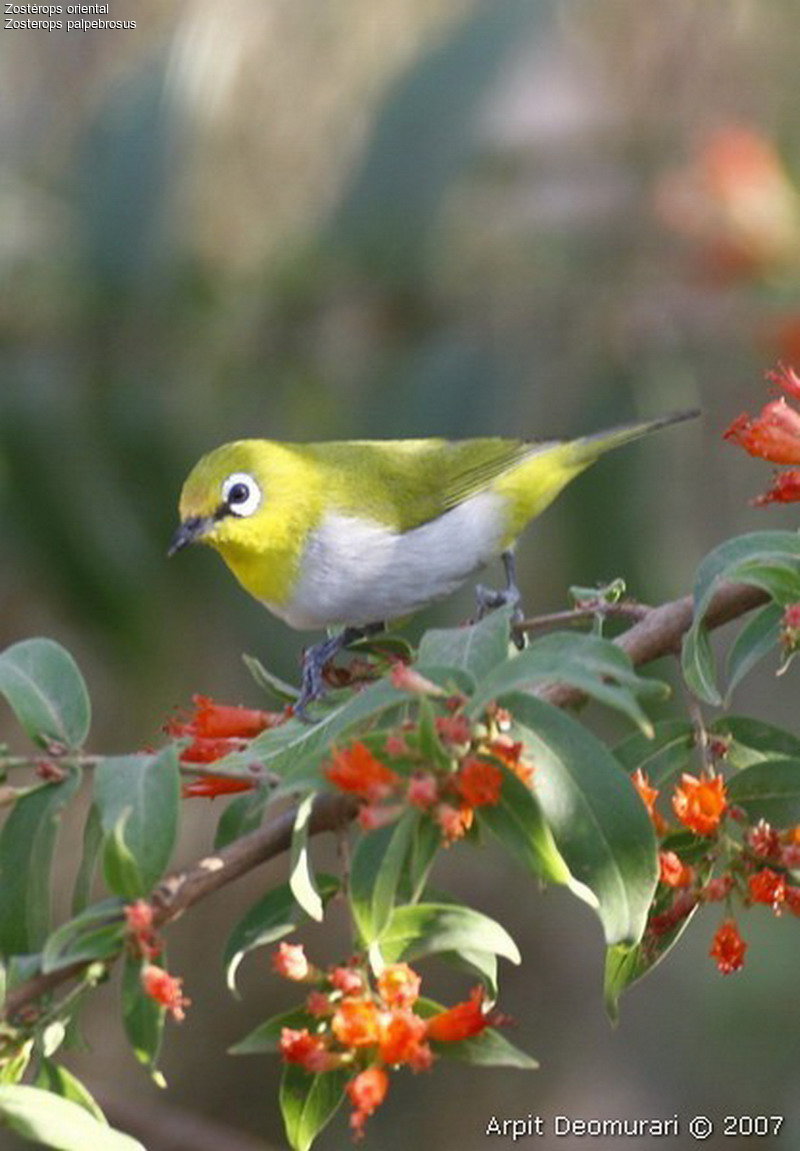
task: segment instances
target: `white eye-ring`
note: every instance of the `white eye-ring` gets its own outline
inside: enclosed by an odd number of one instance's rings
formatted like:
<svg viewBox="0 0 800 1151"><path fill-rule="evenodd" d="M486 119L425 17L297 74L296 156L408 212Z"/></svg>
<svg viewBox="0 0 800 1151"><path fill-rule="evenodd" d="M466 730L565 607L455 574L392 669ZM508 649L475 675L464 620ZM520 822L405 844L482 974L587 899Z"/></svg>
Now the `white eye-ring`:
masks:
<svg viewBox="0 0 800 1151"><path fill-rule="evenodd" d="M248 517L255 513L260 505L262 497L261 489L255 480L250 474L237 472L229 475L222 484L222 495L225 506L233 514L239 517Z"/></svg>

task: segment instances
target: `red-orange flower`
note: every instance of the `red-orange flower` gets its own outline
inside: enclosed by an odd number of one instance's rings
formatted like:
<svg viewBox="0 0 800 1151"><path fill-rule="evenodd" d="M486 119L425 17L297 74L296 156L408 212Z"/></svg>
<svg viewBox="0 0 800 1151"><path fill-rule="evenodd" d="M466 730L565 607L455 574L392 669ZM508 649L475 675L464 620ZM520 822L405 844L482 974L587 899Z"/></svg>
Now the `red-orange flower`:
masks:
<svg viewBox="0 0 800 1151"><path fill-rule="evenodd" d="M531 786L533 779L534 769L533 765L522 758L524 747L522 741L513 741L509 735L498 735L488 745L488 750L493 757L497 759L513 773L517 775L526 785Z"/></svg>
<svg viewBox="0 0 800 1151"><path fill-rule="evenodd" d="M182 994L182 978L172 976L162 968L152 964L146 964L142 969L140 977L144 993L168 1010L178 1023L185 1018L185 1008L191 1004L191 1000Z"/></svg>
<svg viewBox="0 0 800 1151"><path fill-rule="evenodd" d="M766 866L748 878L748 885L750 897L753 902L767 904L778 912L786 897L786 880L785 876Z"/></svg>
<svg viewBox="0 0 800 1151"><path fill-rule="evenodd" d="M286 720L283 712L271 712L217 703L209 697L197 694L191 698L196 710L190 720L171 719L166 726L167 732L173 736L190 735L204 739L236 738L249 740L268 728L276 726Z"/></svg>
<svg viewBox="0 0 800 1151"><path fill-rule="evenodd" d="M788 503L800 501L800 468L791 468L775 475L772 486L767 492L755 498L752 502L755 506L765 506L771 503Z"/></svg>
<svg viewBox="0 0 800 1151"><path fill-rule="evenodd" d="M259 785L256 779L249 780L226 775L205 775L182 785L181 794L183 798L194 798L198 797L211 798L253 790Z"/></svg>
<svg viewBox="0 0 800 1151"><path fill-rule="evenodd" d="M381 1020L379 1044L379 1054L382 1062L388 1065L407 1063L416 1071L428 1069L434 1057L426 1041L427 1027L425 1021L409 1009L396 1009L384 1016Z"/></svg>
<svg viewBox="0 0 800 1151"><path fill-rule="evenodd" d="M474 817L473 807L463 805L457 808L447 803L442 803L436 808L435 817L443 833L445 846L448 846L465 835L472 825Z"/></svg>
<svg viewBox="0 0 800 1151"><path fill-rule="evenodd" d="M746 836L747 845L755 855L765 859L778 856L780 849L780 838L777 832L767 821L761 818L756 825L750 828Z"/></svg>
<svg viewBox="0 0 800 1151"><path fill-rule="evenodd" d="M461 712L451 715L437 717L435 721L436 730L440 738L446 743L458 745L470 744L472 737L472 725L469 719Z"/></svg>
<svg viewBox="0 0 800 1151"><path fill-rule="evenodd" d="M143 899L138 899L125 907L124 911L126 923L126 931L133 951L138 957L148 960L155 958L161 952L161 945L155 932L153 907L149 902Z"/></svg>
<svg viewBox="0 0 800 1151"><path fill-rule="evenodd" d="M196 736L191 744L184 748L180 753L180 761L184 764L206 764L215 762L234 752L242 750L246 745L246 741L240 738L220 737L206 737Z"/></svg>
<svg viewBox="0 0 800 1151"><path fill-rule="evenodd" d="M466 805L472 808L487 805L495 805L499 802L502 785L502 772L497 766L476 756L469 756L463 762L454 780L455 787L459 795Z"/></svg>
<svg viewBox="0 0 800 1151"><path fill-rule="evenodd" d="M398 690L413 694L424 696L440 696L445 694L442 688L423 676L413 668L401 661L397 661L392 666L390 673L390 678L393 686Z"/></svg>
<svg viewBox="0 0 800 1151"><path fill-rule="evenodd" d="M724 781L721 776L709 776L704 773L698 778L684 772L675 791L672 802L675 813L680 821L691 830L700 835L710 835L716 831L727 808L727 801Z"/></svg>
<svg viewBox="0 0 800 1151"><path fill-rule="evenodd" d="M279 1045L280 1054L285 1062L297 1064L310 1073L320 1073L330 1070L336 1059L328 1050L324 1039L320 1036L312 1035L306 1028L294 1029L282 1027Z"/></svg>
<svg viewBox="0 0 800 1151"><path fill-rule="evenodd" d="M362 999L345 999L340 1003L335 1012L331 1024L333 1032L339 1042L346 1047L365 1047L377 1044L380 1037L380 1014L377 1006L372 1000Z"/></svg>
<svg viewBox="0 0 800 1151"><path fill-rule="evenodd" d="M473 989L468 1000L434 1015L427 1020L427 1035L430 1040L448 1042L464 1040L480 1033L491 1023L490 1015L484 1012L483 1007L485 993L483 988L479 986Z"/></svg>
<svg viewBox="0 0 800 1151"><path fill-rule="evenodd" d="M729 974L743 967L745 954L748 945L740 935L735 919L728 919L720 926L715 935L709 954L716 961L719 971L723 974Z"/></svg>
<svg viewBox="0 0 800 1151"><path fill-rule="evenodd" d="M326 769L325 773L330 782L342 790L373 802L386 798L400 782L400 776L379 760L363 742L357 741L348 747L334 752L331 764Z"/></svg>
<svg viewBox="0 0 800 1151"><path fill-rule="evenodd" d="M353 967L339 966L333 969L330 974L330 981L333 987L345 996L354 997L363 993L365 987L364 978L361 972Z"/></svg>
<svg viewBox="0 0 800 1151"><path fill-rule="evenodd" d="M278 949L272 954L272 966L277 973L292 981L305 981L313 971L304 952L303 944L290 944L284 941L280 943Z"/></svg>
<svg viewBox="0 0 800 1151"><path fill-rule="evenodd" d="M361 1072L346 1085L346 1092L355 1109L350 1118L350 1124L356 1139L362 1138L365 1121L384 1102L389 1086L389 1078L387 1072L380 1066L370 1066Z"/></svg>
<svg viewBox="0 0 800 1151"><path fill-rule="evenodd" d="M800 414L788 405L782 397L765 405L758 417L754 419L744 413L736 418L722 436L746 450L749 454L779 464L800 464Z"/></svg>
<svg viewBox="0 0 800 1151"><path fill-rule="evenodd" d="M377 983L379 994L388 1007L404 1008L411 1007L419 996L421 981L420 976L407 964L402 962L387 965L378 977Z"/></svg>
<svg viewBox="0 0 800 1151"><path fill-rule="evenodd" d="M637 768L630 778L651 819L657 833L662 834L665 829L664 820L654 806L659 794L659 790L651 786L649 779L641 768Z"/></svg>
<svg viewBox="0 0 800 1151"><path fill-rule="evenodd" d="M418 807L425 809L432 807L437 801L439 793L439 785L435 776L428 772L416 772L411 778L408 785L407 796L408 802Z"/></svg>
<svg viewBox="0 0 800 1151"><path fill-rule="evenodd" d="M674 851L660 851L659 855L660 881L669 887L681 887L690 885L693 881L694 875L693 869L684 863Z"/></svg>

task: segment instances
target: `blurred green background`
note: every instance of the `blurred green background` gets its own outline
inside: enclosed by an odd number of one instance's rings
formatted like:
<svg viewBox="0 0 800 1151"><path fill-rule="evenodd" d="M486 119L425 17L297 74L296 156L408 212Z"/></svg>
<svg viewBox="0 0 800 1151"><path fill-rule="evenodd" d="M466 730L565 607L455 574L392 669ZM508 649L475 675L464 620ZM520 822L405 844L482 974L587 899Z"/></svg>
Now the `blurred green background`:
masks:
<svg viewBox="0 0 800 1151"><path fill-rule="evenodd" d="M529 610L567 607L567 587L625 576L632 595L651 603L685 594L701 556L729 534L795 524L793 509L753 509L747 501L767 485L768 469L722 443L721 431L742 409L757 410L767 397L761 374L778 359L800 361L800 235L797 74L800 10L792 0L593 0L337 0L128 0L110 15L137 19L137 31L81 33L2 32L0 373L0 641L47 633L74 651L95 699L94 746L116 752L154 742L167 712L197 692L258 704L239 655L252 651L283 677L294 677L304 642L246 599L210 551L165 558L181 482L198 455L225 439L260 435L287 439L444 434L572 435L668 409L702 405L704 418L607 459L579 480L521 544L518 567ZM797 1047L797 925L752 912L741 925L752 946L744 973L722 980L707 957L715 912L699 918L676 955L627 998L617 1031L602 1016L600 930L588 912L558 890L540 896L494 854L452 850L439 878L509 927L523 949L524 968L507 973L501 1006L520 1021L512 1037L543 1061L536 1075L439 1065L431 1075L398 1076L368 1139L375 1151L416 1146L478 1151L491 1115L661 1116L752 1112L787 1115L781 1146L800 1146L800 1110L786 1070ZM226 1058L224 1047L285 1002L264 956L247 961L242 1005L223 991L219 955L227 931L285 861L216 898L170 931L172 969L183 972L195 1005L183 1027L171 1028L164 1062L170 1093L152 1088L123 1046L112 984L86 1024L93 1051L72 1060L119 1124L139 1132L151 1151L188 1147L241 1151L282 1146L275 1097L277 1062ZM766 671L741 692L740 708L792 725L796 684ZM218 805L189 810L182 858L205 850ZM455 623L472 611L466 592L412 624ZM451 1001L464 989L432 971L428 989ZM347 1145L343 1121L319 1142L323 1151ZM343 929L332 942L308 933L319 953L346 945ZM18 741L4 711L0 737Z"/></svg>

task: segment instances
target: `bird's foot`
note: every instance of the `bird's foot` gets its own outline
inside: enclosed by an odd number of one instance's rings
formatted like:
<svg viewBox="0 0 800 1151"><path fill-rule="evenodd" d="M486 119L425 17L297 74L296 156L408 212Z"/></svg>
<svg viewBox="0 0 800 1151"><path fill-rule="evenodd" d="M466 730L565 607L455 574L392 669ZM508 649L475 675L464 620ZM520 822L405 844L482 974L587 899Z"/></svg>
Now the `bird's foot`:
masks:
<svg viewBox="0 0 800 1151"><path fill-rule="evenodd" d="M512 608L510 623L512 640L518 649L525 648L525 636L519 627L524 618L520 591L516 583L514 559L512 552L504 552L501 556L506 576L506 587L502 589L493 589L481 584L476 586L476 594L478 610L478 619L482 619L489 611L508 606Z"/></svg>
<svg viewBox="0 0 800 1151"><path fill-rule="evenodd" d="M304 722L312 722L307 713L308 705L325 694L326 688L324 672L327 666L339 653L357 640L376 634L384 629L384 624L380 623L359 627L347 627L341 632L307 648L303 654L300 694L293 706L293 715Z"/></svg>

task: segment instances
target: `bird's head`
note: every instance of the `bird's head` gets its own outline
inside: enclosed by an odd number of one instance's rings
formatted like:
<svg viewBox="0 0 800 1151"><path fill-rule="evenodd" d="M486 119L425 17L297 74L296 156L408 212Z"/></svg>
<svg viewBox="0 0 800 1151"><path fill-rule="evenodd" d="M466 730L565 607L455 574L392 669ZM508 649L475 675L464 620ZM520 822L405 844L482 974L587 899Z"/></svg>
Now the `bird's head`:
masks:
<svg viewBox="0 0 800 1151"><path fill-rule="evenodd" d="M225 552L226 548L254 548L264 538L271 477L271 446L263 441L239 441L221 446L203 457L194 467L183 486L179 503L180 525L172 539L169 551L170 555L195 542L203 542Z"/></svg>

